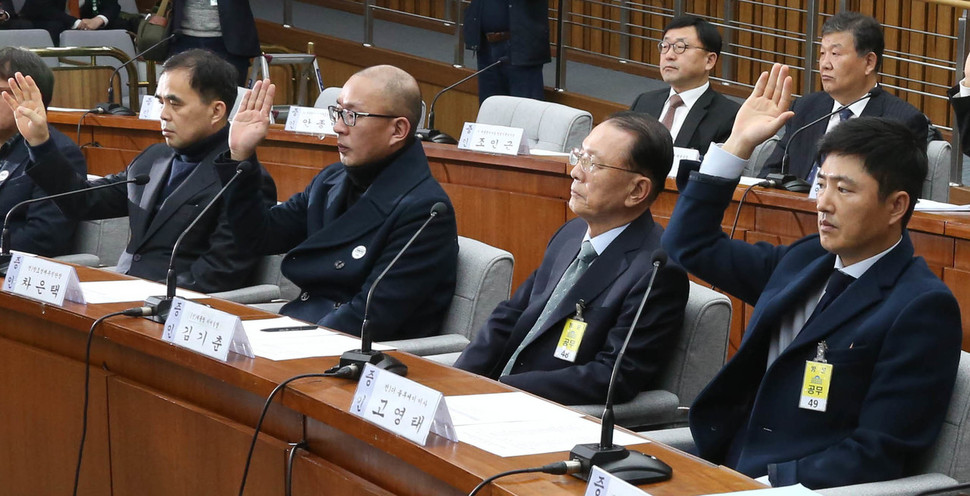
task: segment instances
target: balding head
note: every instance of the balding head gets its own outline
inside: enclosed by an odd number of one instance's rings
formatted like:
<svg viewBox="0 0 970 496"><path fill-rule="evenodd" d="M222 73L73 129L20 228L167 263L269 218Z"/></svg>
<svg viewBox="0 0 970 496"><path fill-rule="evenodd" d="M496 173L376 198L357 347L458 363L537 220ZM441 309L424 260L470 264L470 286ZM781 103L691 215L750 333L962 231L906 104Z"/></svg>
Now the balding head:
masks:
<svg viewBox="0 0 970 496"><path fill-rule="evenodd" d="M422 117L422 102L420 90L417 82L411 75L399 68L389 65L379 65L364 69L356 73L353 77L367 78L373 81L378 87L382 88L381 94L382 98L380 105L385 112L392 115L399 115L408 119L412 135Z"/></svg>

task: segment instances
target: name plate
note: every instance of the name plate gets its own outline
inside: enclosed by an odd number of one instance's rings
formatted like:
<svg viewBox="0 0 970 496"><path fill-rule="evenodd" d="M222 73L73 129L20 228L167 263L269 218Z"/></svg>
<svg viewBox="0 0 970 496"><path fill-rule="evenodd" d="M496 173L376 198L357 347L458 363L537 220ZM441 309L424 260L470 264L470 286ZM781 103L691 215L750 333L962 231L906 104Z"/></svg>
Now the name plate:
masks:
<svg viewBox="0 0 970 496"><path fill-rule="evenodd" d="M678 173L679 165L682 160L690 160L695 161L700 160L700 153L698 150L690 148L674 147L673 149L674 153L672 166L668 177L672 177L676 178Z"/></svg>
<svg viewBox="0 0 970 496"><path fill-rule="evenodd" d="M326 134L335 135L328 109L323 108L291 106L288 113L285 126L285 130L301 133L318 134Z"/></svg>
<svg viewBox="0 0 970 496"><path fill-rule="evenodd" d="M618 478L596 466L593 466L589 477L589 481L584 496L650 496L648 493Z"/></svg>
<svg viewBox="0 0 970 496"><path fill-rule="evenodd" d="M350 413L423 446L427 444L428 433L433 432L452 441L457 443L457 435L443 396L440 392L405 378L378 368L370 364L366 364L350 407Z"/></svg>
<svg viewBox="0 0 970 496"><path fill-rule="evenodd" d="M74 267L24 253L14 252L8 267L7 275L4 281L3 290L15 294L61 307L65 300L85 304L78 277Z"/></svg>
<svg viewBox="0 0 970 496"><path fill-rule="evenodd" d="M204 305L177 297L173 300L170 313L165 322L162 338L163 340L221 361L227 361L229 351L252 358L254 357L252 348L238 316L210 308Z"/></svg>
<svg viewBox="0 0 970 496"><path fill-rule="evenodd" d="M138 118L144 120L150 120L161 121L160 116L163 105L156 99L154 95L143 95L141 103Z"/></svg>
<svg viewBox="0 0 970 496"><path fill-rule="evenodd" d="M465 122L457 148L467 150L508 155L529 154L529 149L523 137L523 129L478 123Z"/></svg>

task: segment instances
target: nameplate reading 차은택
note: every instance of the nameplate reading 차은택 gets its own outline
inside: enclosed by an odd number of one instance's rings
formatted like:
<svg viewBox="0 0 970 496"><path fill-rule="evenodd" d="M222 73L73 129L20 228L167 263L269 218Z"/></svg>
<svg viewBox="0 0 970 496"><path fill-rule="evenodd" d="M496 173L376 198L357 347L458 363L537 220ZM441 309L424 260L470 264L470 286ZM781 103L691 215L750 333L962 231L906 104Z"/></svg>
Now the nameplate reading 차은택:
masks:
<svg viewBox="0 0 970 496"><path fill-rule="evenodd" d="M358 384L350 410L352 414L421 445L426 445L429 433L433 432L452 441L457 442L457 435L443 396L440 392L390 372L377 368L370 364L366 364Z"/></svg>
<svg viewBox="0 0 970 496"><path fill-rule="evenodd" d="M507 155L529 154L529 150L523 136L523 129L478 123L465 122L458 144L458 148L466 150Z"/></svg>
<svg viewBox="0 0 970 496"><path fill-rule="evenodd" d="M284 130L293 132L320 135L324 134L335 135L333 128L333 123L331 120L328 109L311 107L291 106L288 112Z"/></svg>
<svg viewBox="0 0 970 496"><path fill-rule="evenodd" d="M252 358L254 355L246 334L238 316L217 310L195 302L176 297L173 301L169 315L165 322L162 339L167 342L183 347L222 361L227 361L229 351Z"/></svg>
<svg viewBox="0 0 970 496"><path fill-rule="evenodd" d="M20 252L14 252L8 267L7 273L3 286L4 291L58 306L63 306L65 299L76 303L85 304L76 270L71 266Z"/></svg>

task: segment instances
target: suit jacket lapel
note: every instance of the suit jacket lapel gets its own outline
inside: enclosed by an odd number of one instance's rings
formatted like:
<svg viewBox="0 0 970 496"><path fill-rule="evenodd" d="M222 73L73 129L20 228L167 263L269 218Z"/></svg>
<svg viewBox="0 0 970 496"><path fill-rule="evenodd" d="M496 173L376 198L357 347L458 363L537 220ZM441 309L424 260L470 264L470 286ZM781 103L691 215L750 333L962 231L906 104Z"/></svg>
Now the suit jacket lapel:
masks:
<svg viewBox="0 0 970 496"><path fill-rule="evenodd" d="M749 327L750 331L742 339L742 348L748 340L777 330L780 322L791 313L793 308L805 304L806 296L824 285L835 263L835 255L828 254L817 258L808 263L796 274L789 278L788 283L763 303L759 301L758 305L764 310L755 314Z"/></svg>
<svg viewBox="0 0 970 496"><path fill-rule="evenodd" d="M149 180L139 201L139 209L130 211L130 223L132 239L137 241L139 247L146 237L156 202L157 198L164 187L172 161L175 155L174 149L169 151L156 158L149 171Z"/></svg>
<svg viewBox="0 0 970 496"><path fill-rule="evenodd" d="M689 147L692 138L700 122L703 118L714 99L714 90L709 87L698 99L690 109L679 131L676 139L674 145L680 147Z"/></svg>
<svg viewBox="0 0 970 496"><path fill-rule="evenodd" d="M168 197L164 199L157 213L151 221L142 239L142 243L151 238L171 217L182 205L202 191L210 187L219 180L212 164L215 155L211 154L200 163L191 172L175 190ZM166 167L171 166L171 160ZM160 189L165 189L163 184Z"/></svg>
<svg viewBox="0 0 970 496"><path fill-rule="evenodd" d="M860 116L872 116L879 117L884 115L884 110L885 98L882 98L885 92L878 84L871 92L871 96L865 106Z"/></svg>

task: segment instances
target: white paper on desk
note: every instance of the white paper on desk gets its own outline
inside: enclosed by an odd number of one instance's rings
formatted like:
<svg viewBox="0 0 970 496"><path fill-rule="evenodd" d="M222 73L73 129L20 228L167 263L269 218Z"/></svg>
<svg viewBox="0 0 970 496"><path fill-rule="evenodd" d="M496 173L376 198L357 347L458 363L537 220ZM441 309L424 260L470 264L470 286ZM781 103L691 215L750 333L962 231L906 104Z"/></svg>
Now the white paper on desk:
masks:
<svg viewBox="0 0 970 496"><path fill-rule="evenodd" d="M561 418L576 418L584 415L579 412L568 409L557 404L537 398L524 392L508 392L500 393L450 396L446 397L447 402L454 425L471 425L488 423L520 421L545 420L553 422Z"/></svg>
<svg viewBox="0 0 970 496"><path fill-rule="evenodd" d="M562 451L570 451L575 445L583 443L598 443L601 435L601 424L579 417L560 419L486 423L460 426L456 426L459 441L466 443L493 454L504 457L521 456ZM651 441L614 429L614 443L619 445L644 444Z"/></svg>
<svg viewBox="0 0 970 496"><path fill-rule="evenodd" d="M916 211L927 212L970 212L970 205L956 205L923 199L918 199L915 209Z"/></svg>
<svg viewBox="0 0 970 496"><path fill-rule="evenodd" d="M166 295L166 285L144 280L137 279L132 280L98 281L80 283L81 289L88 304L127 302L142 301L151 296ZM176 296L188 299L197 299L208 298L205 294L180 288L177 288Z"/></svg>
<svg viewBox="0 0 970 496"><path fill-rule="evenodd" d="M715 493L718 494L723 494L750 496L820 496L819 493L813 491L800 484L795 485L773 488L750 490L726 493Z"/></svg>
<svg viewBox="0 0 970 496"><path fill-rule="evenodd" d="M255 355L276 361L328 356L338 356L346 351L360 348L360 339L343 335L326 329L276 332L265 332L260 329L308 325L307 323L287 317L279 318L243 321L243 326ZM374 342L373 349L382 351L393 348Z"/></svg>

